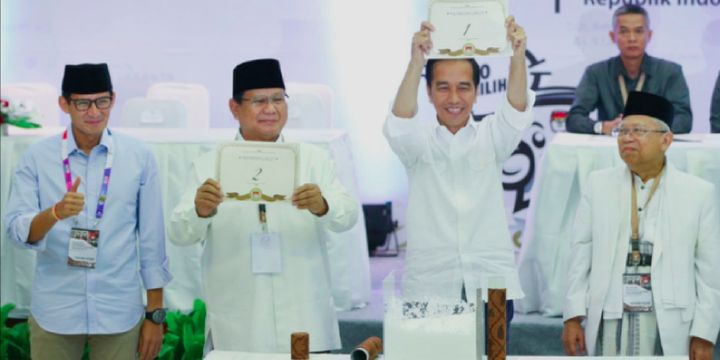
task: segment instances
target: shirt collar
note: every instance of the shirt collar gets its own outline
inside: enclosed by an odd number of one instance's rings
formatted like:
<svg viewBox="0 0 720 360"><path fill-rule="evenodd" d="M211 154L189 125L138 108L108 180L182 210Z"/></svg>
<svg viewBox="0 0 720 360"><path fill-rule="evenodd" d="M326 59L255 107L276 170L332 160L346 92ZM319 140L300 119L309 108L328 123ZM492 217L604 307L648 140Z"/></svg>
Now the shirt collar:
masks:
<svg viewBox="0 0 720 360"><path fill-rule="evenodd" d="M654 71L655 58L646 53L645 53L642 61L640 69L642 73L644 73L649 77L653 75ZM614 78L621 74L628 78L629 78L628 74L624 67L620 56L617 56L612 59L611 66L611 71Z"/></svg>
<svg viewBox="0 0 720 360"><path fill-rule="evenodd" d="M644 186L646 187L651 186L655 178L648 179L646 182L642 181L642 178L638 175L634 173L632 173L632 175L635 181L635 186L637 187Z"/></svg>
<svg viewBox="0 0 720 360"><path fill-rule="evenodd" d="M239 129L238 127L238 132L236 133L235 140L238 141L243 142L247 141L243 138L240 127ZM284 143L284 136L281 132L278 138L274 143Z"/></svg>
<svg viewBox="0 0 720 360"><path fill-rule="evenodd" d="M435 132L440 141L445 144L449 143L455 139L458 141L462 141L466 139L474 133L476 128L477 124L472 118L470 114L465 126L458 130L457 134L452 134L447 127L441 124L436 119L436 125Z"/></svg>
<svg viewBox="0 0 720 360"><path fill-rule="evenodd" d="M72 129L72 125L68 125L66 129L68 136L68 154L72 154L77 151L81 152L76 143ZM112 148L112 143L109 137L113 134L107 126L103 131L100 143L97 145L104 149L108 151Z"/></svg>
<svg viewBox="0 0 720 360"><path fill-rule="evenodd" d="M644 185L646 187L650 185L659 177L665 178L666 177L669 165L668 166L667 158L665 158L663 167L659 174L645 182L643 182L641 177L628 168L632 177L634 178L636 186Z"/></svg>

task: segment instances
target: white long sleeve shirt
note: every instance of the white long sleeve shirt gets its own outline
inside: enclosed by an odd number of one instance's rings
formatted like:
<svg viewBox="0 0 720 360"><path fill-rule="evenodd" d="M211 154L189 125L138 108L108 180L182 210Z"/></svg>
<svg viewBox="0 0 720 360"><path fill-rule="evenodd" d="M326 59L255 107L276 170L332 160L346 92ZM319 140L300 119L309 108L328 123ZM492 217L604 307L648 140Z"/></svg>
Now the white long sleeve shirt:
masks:
<svg viewBox="0 0 720 360"><path fill-rule="evenodd" d="M515 264L512 245L505 216L501 175L503 162L510 157L533 120L532 108L535 98L534 92L528 91L528 107L522 112L515 110L505 98L498 111L479 122L470 121L454 135L434 118L426 122L418 115L409 119L399 118L389 113L384 128L384 133L391 147L405 166L409 180L409 199L407 215L408 241L406 269L403 281L406 296L459 299L463 284L471 300L476 288L486 289L490 277L504 277L508 300L523 297Z"/></svg>

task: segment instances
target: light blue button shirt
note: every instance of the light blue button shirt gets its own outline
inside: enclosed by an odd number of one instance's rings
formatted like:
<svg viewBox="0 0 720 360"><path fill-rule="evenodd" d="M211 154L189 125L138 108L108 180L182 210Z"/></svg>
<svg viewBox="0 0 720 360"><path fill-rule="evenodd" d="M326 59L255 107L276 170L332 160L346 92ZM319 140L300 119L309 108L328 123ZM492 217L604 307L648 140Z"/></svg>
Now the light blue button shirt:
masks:
<svg viewBox="0 0 720 360"><path fill-rule="evenodd" d="M27 243L31 221L39 212L49 208L62 199L66 191L61 155L61 135L54 136L40 141L29 148L18 164L13 175L6 216L8 237L17 244L37 251L37 262L31 301L31 314L44 330L62 334L107 334L129 331L144 315L141 279L145 289L163 288L171 279L165 249L165 234L160 185L155 157L146 145L130 137L106 129L99 145L94 147L89 156L77 148L71 129L68 127L68 149L73 180L80 176L81 182L78 191L85 195L85 207L79 215L57 222L41 241L33 244ZM67 266L69 237L71 227L92 228L96 221L95 214L108 152L112 151L114 157L104 214L96 229L100 231L96 268L91 269Z"/></svg>

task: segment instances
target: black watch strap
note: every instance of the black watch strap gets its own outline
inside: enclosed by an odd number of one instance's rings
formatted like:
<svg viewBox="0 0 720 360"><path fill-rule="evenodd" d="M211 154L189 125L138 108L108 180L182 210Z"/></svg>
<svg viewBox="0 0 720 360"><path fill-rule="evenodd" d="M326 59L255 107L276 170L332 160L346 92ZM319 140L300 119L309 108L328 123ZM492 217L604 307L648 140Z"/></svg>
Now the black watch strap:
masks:
<svg viewBox="0 0 720 360"><path fill-rule="evenodd" d="M165 319L166 313L166 309L162 308L159 308L154 310L145 312L145 319L149 320L158 325L163 323Z"/></svg>

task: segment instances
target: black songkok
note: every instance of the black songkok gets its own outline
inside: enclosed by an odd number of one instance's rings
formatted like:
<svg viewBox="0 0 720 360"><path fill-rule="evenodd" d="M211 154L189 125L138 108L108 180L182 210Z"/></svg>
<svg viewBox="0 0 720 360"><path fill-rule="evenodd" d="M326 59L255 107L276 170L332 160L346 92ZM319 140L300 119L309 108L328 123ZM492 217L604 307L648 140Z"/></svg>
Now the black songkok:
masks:
<svg viewBox="0 0 720 360"><path fill-rule="evenodd" d="M670 127L672 127L674 112L673 105L666 99L660 96L644 92L634 92L629 93L623 114L623 118L633 115L643 115L655 118L666 123Z"/></svg>
<svg viewBox="0 0 720 360"><path fill-rule="evenodd" d="M62 83L62 93L91 94L105 92L112 92L112 84L107 64L103 63L101 64L91 64L69 65L65 65L64 75Z"/></svg>
<svg viewBox="0 0 720 360"><path fill-rule="evenodd" d="M239 101L238 97L247 90L266 88L285 88L279 62L275 59L259 59L241 63L235 67L233 73L233 98Z"/></svg>

